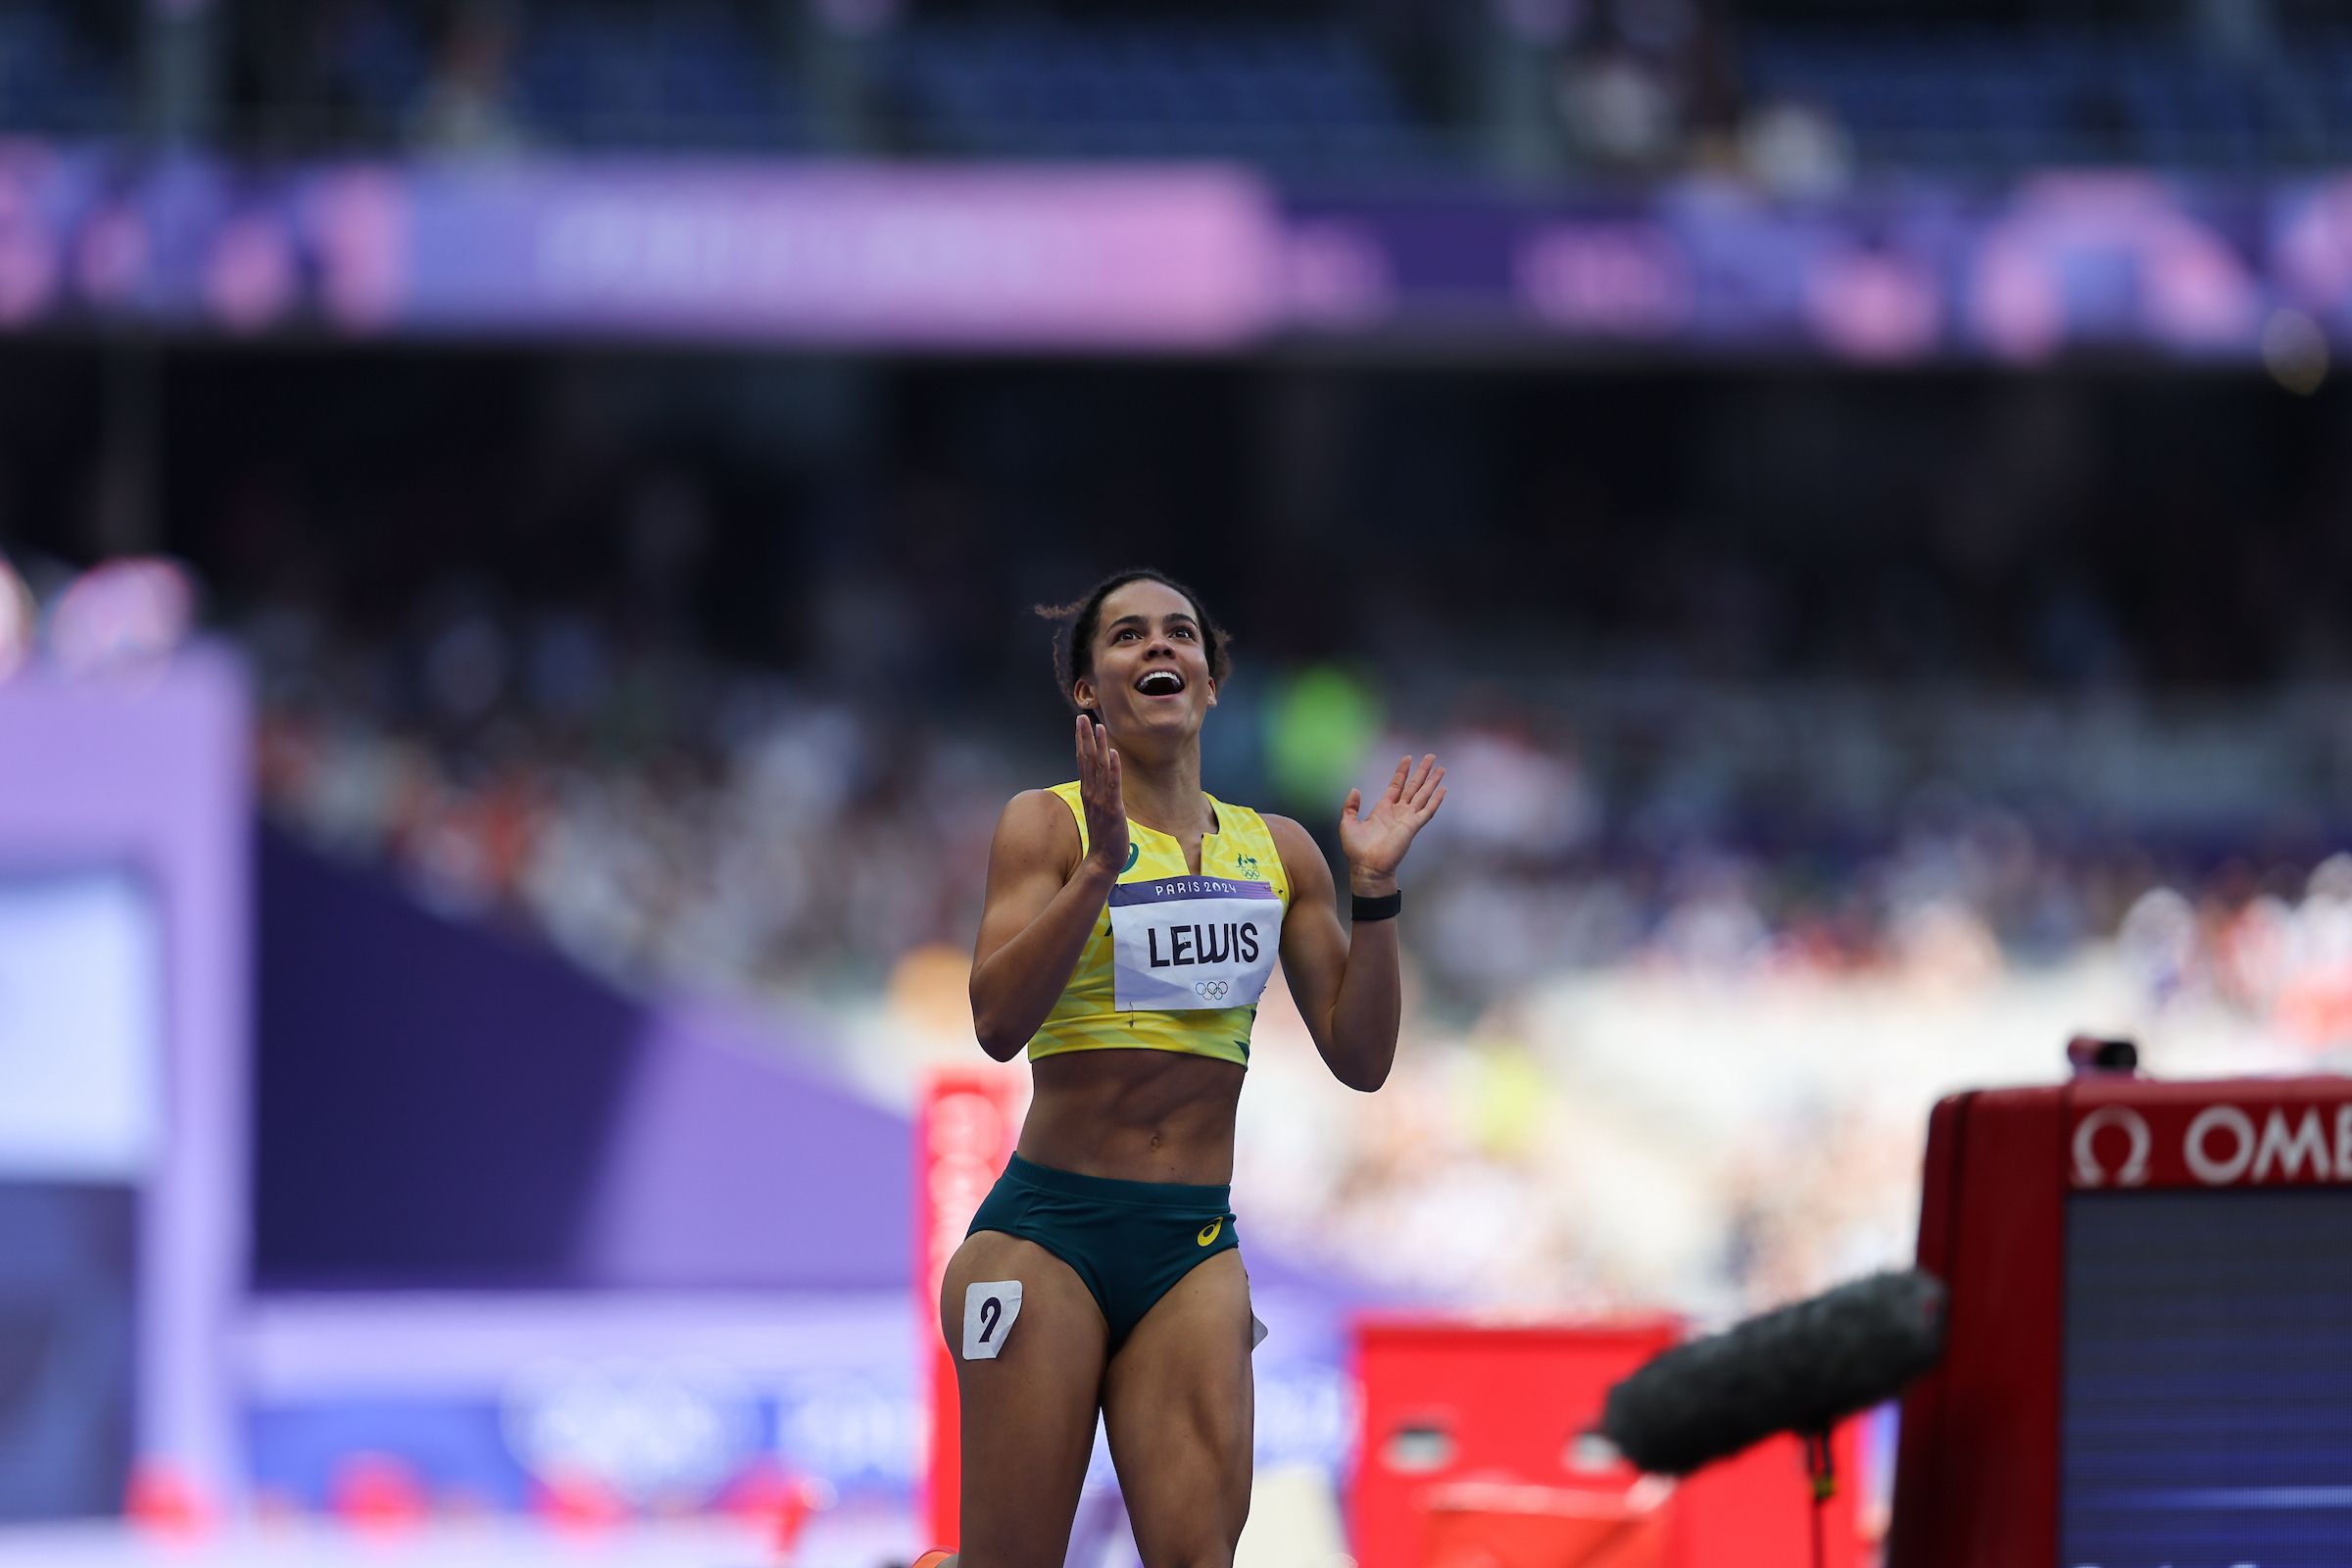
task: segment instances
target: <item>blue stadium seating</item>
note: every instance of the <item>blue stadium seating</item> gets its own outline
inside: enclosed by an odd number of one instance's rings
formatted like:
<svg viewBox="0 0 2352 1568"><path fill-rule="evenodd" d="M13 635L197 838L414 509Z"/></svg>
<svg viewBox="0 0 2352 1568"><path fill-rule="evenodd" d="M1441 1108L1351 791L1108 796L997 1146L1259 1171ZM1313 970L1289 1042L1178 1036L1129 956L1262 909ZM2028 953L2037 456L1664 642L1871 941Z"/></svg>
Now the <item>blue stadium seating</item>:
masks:
<svg viewBox="0 0 2352 1568"><path fill-rule="evenodd" d="M121 131L128 123L129 106L124 83L74 37L56 11L40 6L0 6L0 134L102 135Z"/></svg>
<svg viewBox="0 0 2352 1568"><path fill-rule="evenodd" d="M425 94L431 77L432 61L428 43L410 17L379 7L359 13L344 39L336 68L344 84L373 123L387 128L401 124L414 105Z"/></svg>
<svg viewBox="0 0 2352 1568"><path fill-rule="evenodd" d="M771 152L807 147L810 135L781 63L722 10L678 4L650 12L605 14L589 9L537 11L518 44L514 67L520 109L526 121L552 140L598 150L684 148Z"/></svg>
<svg viewBox="0 0 2352 1568"><path fill-rule="evenodd" d="M1750 38L1743 57L1747 86L1754 96L1790 96L1817 103L1845 124L1867 165L2009 172L2029 166L2123 164L2213 168L2236 172L2344 158L2352 148L2352 41L2338 34L2298 40L2284 59L2262 67L2199 52L2183 40L2157 34L2118 34L2083 28L1970 28L1880 33L1762 32Z"/></svg>
<svg viewBox="0 0 2352 1568"><path fill-rule="evenodd" d="M1459 180L1475 172L1470 130L1418 119L1365 37L1344 28L1271 21L1100 21L1077 24L1038 20L908 24L872 50L884 150L957 159L1227 161L1299 180ZM1742 39L1741 75L1749 102L1791 97L1820 105L1847 129L1865 167L1998 176L2037 166L2144 165L2244 172L2352 161L2352 28L2299 31L2281 57L2259 65L2200 51L2178 34L2070 26L1751 28ZM807 152L821 142L790 59L724 0L618 7L593 0L550 0L524 9L511 63L512 108L537 140L593 150ZM104 135L131 124L135 66L104 58L67 23L64 1L0 0L0 134ZM432 82L437 41L416 8L387 3L354 9L327 67L334 91L361 111L335 134L369 139L406 126Z"/></svg>
<svg viewBox="0 0 2352 1568"><path fill-rule="evenodd" d="M1190 159L1237 161L1298 175L1407 175L1462 170L1443 133L1414 122L1366 43L1341 30L1286 25L1197 23L1070 26L1006 24L913 28L893 43L885 70L906 135L918 149L936 153L1029 159Z"/></svg>
<svg viewBox="0 0 2352 1568"><path fill-rule="evenodd" d="M535 138L596 151L679 150L784 152L807 149L812 139L789 72L728 13L715 7L683 4L622 11L554 6L533 8L513 43L511 74L514 114ZM378 9L365 17L345 42L344 77L377 124L401 125L429 88L434 67L432 40L414 18Z"/></svg>

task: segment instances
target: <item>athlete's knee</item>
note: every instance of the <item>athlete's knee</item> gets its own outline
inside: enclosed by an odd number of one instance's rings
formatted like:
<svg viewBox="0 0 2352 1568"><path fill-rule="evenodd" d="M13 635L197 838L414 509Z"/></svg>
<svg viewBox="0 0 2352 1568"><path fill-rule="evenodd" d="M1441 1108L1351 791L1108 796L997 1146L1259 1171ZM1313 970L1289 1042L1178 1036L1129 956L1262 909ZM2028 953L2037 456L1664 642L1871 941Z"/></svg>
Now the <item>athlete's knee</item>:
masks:
<svg viewBox="0 0 2352 1568"><path fill-rule="evenodd" d="M1212 1516L1175 1532L1138 1530L1137 1537L1142 1568L1232 1568L1241 1531L1238 1517L1219 1521Z"/></svg>
<svg viewBox="0 0 2352 1568"><path fill-rule="evenodd" d="M1154 1555L1145 1554L1144 1568L1233 1568L1234 1550L1231 1544L1203 1544L1187 1549Z"/></svg>

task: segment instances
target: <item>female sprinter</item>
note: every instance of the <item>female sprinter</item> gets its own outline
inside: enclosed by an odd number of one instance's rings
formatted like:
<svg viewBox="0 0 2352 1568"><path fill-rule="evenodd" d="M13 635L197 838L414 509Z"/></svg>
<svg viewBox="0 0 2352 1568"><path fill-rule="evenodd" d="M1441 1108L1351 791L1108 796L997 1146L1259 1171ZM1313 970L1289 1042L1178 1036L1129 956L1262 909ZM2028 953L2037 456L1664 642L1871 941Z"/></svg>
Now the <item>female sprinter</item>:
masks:
<svg viewBox="0 0 2352 1568"><path fill-rule="evenodd" d="M1152 570L1118 573L1062 612L1056 673L1076 709L1077 781L1014 797L996 830L970 988L978 1042L998 1061L1029 1051L1035 1092L1014 1158L978 1212L946 1274L940 1312L961 1392L961 1554L927 1553L917 1568L1061 1568L1100 1410L1146 1568L1219 1568L1230 1563L1250 1501L1253 1317L1229 1200L1236 1119L1256 1003L1277 957L1318 1051L1341 1082L1368 1093L1389 1076L1399 1026L1396 867L1446 795L1435 757L1402 760L1369 812L1351 790L1339 819L1352 898L1352 935L1341 926L1329 865L1298 823L1218 801L1201 790L1200 731L1228 668L1221 635L1195 594Z"/></svg>

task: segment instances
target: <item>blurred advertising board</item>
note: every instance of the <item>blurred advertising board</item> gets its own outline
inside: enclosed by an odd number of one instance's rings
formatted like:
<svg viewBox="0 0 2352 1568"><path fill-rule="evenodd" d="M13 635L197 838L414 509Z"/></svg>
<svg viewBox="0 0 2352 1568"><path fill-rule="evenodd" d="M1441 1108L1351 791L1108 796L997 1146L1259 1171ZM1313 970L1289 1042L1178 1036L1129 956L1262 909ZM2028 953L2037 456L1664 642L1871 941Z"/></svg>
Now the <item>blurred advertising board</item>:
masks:
<svg viewBox="0 0 2352 1568"><path fill-rule="evenodd" d="M542 1508L553 1489L586 1486L632 1514L715 1509L768 1469L820 1485L835 1505L911 1514L923 1487L929 1411L917 1348L934 1327L906 1291L712 1295L466 1295L419 1293L275 1298L258 1301L238 1329L236 1358L244 1380L242 1432L256 1494L270 1504L305 1510L344 1510L366 1467L390 1461L432 1511ZM1311 1291L1278 1287L1253 1293L1273 1331L1257 1354L1257 1450L1260 1466L1309 1464L1337 1480L1345 1471L1356 1410L1346 1363L1347 1309ZM1087 1483L1091 1493L1116 1488L1101 1446Z"/></svg>
<svg viewBox="0 0 2352 1568"><path fill-rule="evenodd" d="M2352 178L2230 183L2127 172L2050 172L1996 186L1909 179L1800 202L1697 177L1626 190L1529 195L1474 190L1333 197L1274 189L1246 171L1208 167L893 166L705 160L240 166L200 154L137 160L100 148L21 142L0 146L0 331L137 319L178 332L628 340L918 350L1229 352L1292 337L1908 363L2035 363L2065 354L2121 352L2269 363L2282 375L2352 329Z"/></svg>

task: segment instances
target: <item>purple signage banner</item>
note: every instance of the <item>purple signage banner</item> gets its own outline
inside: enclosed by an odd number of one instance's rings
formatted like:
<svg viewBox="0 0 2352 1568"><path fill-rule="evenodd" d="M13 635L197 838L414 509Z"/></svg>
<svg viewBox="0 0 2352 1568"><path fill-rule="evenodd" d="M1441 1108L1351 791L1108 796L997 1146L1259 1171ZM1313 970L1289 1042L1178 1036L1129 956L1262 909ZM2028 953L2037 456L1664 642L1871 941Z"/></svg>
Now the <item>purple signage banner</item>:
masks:
<svg viewBox="0 0 2352 1568"><path fill-rule="evenodd" d="M883 345L1221 347L1247 342L1270 326L1274 303L1267 265L1271 213L1252 183L1229 173L948 172L641 167L489 172L428 171L402 181L344 182L335 194L340 221L352 221L361 188L371 188L388 212L360 220L372 233L405 225L407 275L398 317L418 327L542 331L588 323L634 333Z"/></svg>
<svg viewBox="0 0 2352 1568"><path fill-rule="evenodd" d="M1911 181L1820 201L1778 201L1732 182L1690 179L1627 191L1533 197L1464 191L1438 198L1279 196L1246 172L1214 169L943 167L638 160L244 168L190 155L139 163L94 148L0 143L0 331L138 318L174 332L589 338L915 350L1224 352L1291 336L1740 357L1795 356L1876 365L1951 361L2027 365L2081 352L2268 364L2280 377L2352 335L2352 176L2230 184L2132 172L2047 173L1996 188Z"/></svg>
<svg viewBox="0 0 2352 1568"><path fill-rule="evenodd" d="M294 327L359 334L597 336L690 341L946 348L1220 349L1256 340L1276 321L1274 212L1255 181L1216 169L1105 172L637 162L337 166L264 173L188 157L133 167L97 152L22 144L0 148L0 327L140 316L169 326L242 334Z"/></svg>
<svg viewBox="0 0 2352 1568"><path fill-rule="evenodd" d="M1343 333L1401 324L1417 331L1727 356L1787 355L1886 365L1943 360L2032 364L2068 352L2127 350L2192 359L2256 359L2284 310L2315 331L2352 328L2352 266L2295 266L2299 250L2335 255L2332 226L2351 228L2352 189L2208 187L2140 173L2048 174L1988 191L1916 183L1808 203L1776 202L1737 183L1688 180L1624 197L1549 202L1481 198L1399 204L1294 204L1289 212L1291 322Z"/></svg>

